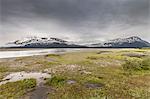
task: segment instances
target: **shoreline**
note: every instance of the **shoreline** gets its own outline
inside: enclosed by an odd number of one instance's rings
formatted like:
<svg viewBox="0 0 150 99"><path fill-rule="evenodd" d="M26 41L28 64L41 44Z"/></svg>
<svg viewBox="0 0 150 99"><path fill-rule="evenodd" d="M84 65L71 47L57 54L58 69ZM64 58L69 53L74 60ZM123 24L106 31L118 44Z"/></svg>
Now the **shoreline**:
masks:
<svg viewBox="0 0 150 99"><path fill-rule="evenodd" d="M13 58L22 57L37 56L41 55L54 54L62 54L70 52L90 51L110 51L121 50L119 51L124 50L137 50L139 49L131 48L119 48L121 49L117 48L109 48L111 49L107 48L45 48L45 49L43 48L39 49L41 48L36 48L32 49L34 48L30 49L32 48L27 49L29 48L23 49L25 48L20 48L16 49L17 48L13 49L0 49L0 59Z"/></svg>

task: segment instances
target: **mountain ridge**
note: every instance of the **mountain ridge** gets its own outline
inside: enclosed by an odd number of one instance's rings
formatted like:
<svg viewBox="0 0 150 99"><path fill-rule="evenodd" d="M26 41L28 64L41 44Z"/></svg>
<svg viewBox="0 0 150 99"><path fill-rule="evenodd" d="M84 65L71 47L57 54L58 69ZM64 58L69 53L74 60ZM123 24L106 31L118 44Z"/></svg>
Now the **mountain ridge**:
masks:
<svg viewBox="0 0 150 99"><path fill-rule="evenodd" d="M124 38L119 38L111 40L105 41L101 43L91 44L92 47L128 47L126 48L131 47L150 47L150 43L144 40L137 36L130 36L132 37Z"/></svg>
<svg viewBox="0 0 150 99"><path fill-rule="evenodd" d="M13 42L8 43L7 46L14 47L29 48L54 48L65 47L63 48L68 47L72 47L70 48L75 47L83 47L85 46L74 44L72 43L62 39L51 37L27 37L29 38L25 38L21 40L17 40Z"/></svg>
<svg viewBox="0 0 150 99"><path fill-rule="evenodd" d="M33 36L35 37L30 37L19 40L17 40L13 42L8 43L7 46L10 47L32 48L79 48L90 47L95 48L93 47L99 48L97 47L108 48L137 48L146 47L150 47L150 43L144 40L137 36L133 36L126 38L119 38L106 41L99 43L84 45L80 44L76 44L65 40L53 37L37 37Z"/></svg>

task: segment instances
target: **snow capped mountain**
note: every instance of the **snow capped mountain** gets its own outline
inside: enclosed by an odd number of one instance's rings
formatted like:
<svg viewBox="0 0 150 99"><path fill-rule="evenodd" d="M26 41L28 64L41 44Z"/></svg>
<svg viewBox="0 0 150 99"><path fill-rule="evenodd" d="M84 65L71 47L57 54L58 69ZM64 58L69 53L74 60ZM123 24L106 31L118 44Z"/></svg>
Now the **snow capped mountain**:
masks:
<svg viewBox="0 0 150 99"><path fill-rule="evenodd" d="M133 47L150 47L150 43L146 41L145 41L140 38L136 36L131 36L133 37L125 38L120 38L107 41L100 43L90 45L93 47L128 47L126 48Z"/></svg>
<svg viewBox="0 0 150 99"><path fill-rule="evenodd" d="M80 45L78 45L72 44L72 43L58 38L46 37L37 37L33 36L35 37L28 37L21 40L17 40L13 42L7 44L7 46L12 47L25 47L30 48L28 47L35 48L33 47L37 48L35 47L39 48L43 48L41 47L45 48L46 46L46 48L51 47L80 47Z"/></svg>
<svg viewBox="0 0 150 99"><path fill-rule="evenodd" d="M150 47L150 43L146 41L145 41L140 38L136 36L134 36L127 38L119 38L107 41L101 43L91 44L81 45L79 42L78 44L57 38L47 37L37 37L33 36L35 37L29 37L19 40L13 41L15 42L8 43L6 47L13 47L30 48L74 48L91 47L98 47L115 48L137 48L146 47Z"/></svg>
<svg viewBox="0 0 150 99"><path fill-rule="evenodd" d="M34 43L66 43L68 42L57 38L53 38L39 37L28 37L21 40L18 40L14 42L11 42L17 45L24 45Z"/></svg>

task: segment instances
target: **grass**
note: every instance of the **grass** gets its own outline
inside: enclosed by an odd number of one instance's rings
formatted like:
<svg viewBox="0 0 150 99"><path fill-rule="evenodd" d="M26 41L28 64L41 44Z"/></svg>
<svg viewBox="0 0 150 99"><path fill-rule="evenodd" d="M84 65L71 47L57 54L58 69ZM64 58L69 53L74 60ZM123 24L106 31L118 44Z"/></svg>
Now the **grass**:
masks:
<svg viewBox="0 0 150 99"><path fill-rule="evenodd" d="M150 57L146 58L144 58L141 64L142 64L142 67L140 67L144 70L150 70Z"/></svg>
<svg viewBox="0 0 150 99"><path fill-rule="evenodd" d="M121 50L117 49L119 50L102 51L98 50L92 51L87 51L73 52L57 55L59 54L52 54L46 55L43 60L43 57L34 60L33 65L32 63L22 68L22 71L23 70L27 71L31 70L36 71L42 71L46 69L50 71L54 71L55 72L50 74L52 74L52 78L50 78L46 79L46 85L47 85L51 87L56 91L51 92L50 90L48 97L48 98L53 99L149 99L150 97L150 91L149 93L150 85L149 81L150 79L150 59L148 56L149 55L150 51L149 49L136 49L130 50L131 49ZM1 74L5 74L7 72L13 72L11 71L17 72L17 67L15 70L10 67L6 64L6 67L0 67L1 69ZM137 53L146 54L147 56L145 57L137 58L139 57L130 57L125 55L130 53L133 54L133 53ZM92 84L99 84L103 85L102 87L98 88L87 88L85 85L89 83ZM68 80L72 80L76 82L72 84L67 83ZM18 61L25 61L29 60L24 58L24 60L20 59ZM15 85L14 89L20 89L16 86ZM23 95L24 94L19 94L19 96ZM18 68L19 72L21 69ZM2 65L5 66L5 64Z"/></svg>
<svg viewBox="0 0 150 99"><path fill-rule="evenodd" d="M0 66L0 71L1 73L6 72L9 70L9 67L4 66Z"/></svg>
<svg viewBox="0 0 150 99"><path fill-rule="evenodd" d="M123 70L120 68L111 68L93 67L93 71L91 68L92 74L90 75L84 74L80 74L80 72L76 72L72 73L72 72L61 73L61 78L60 76L56 77L53 78L57 79L53 81L53 84L48 84L52 87L56 88L56 91L54 93L50 93L49 96L50 98L57 99L66 99L90 99L94 98L95 99L100 98L100 99L104 97L105 98L116 99L120 98L127 99L137 98L144 99L148 99L150 94L148 90L149 86L150 87L147 83L149 78L146 78L146 76L144 76L149 74L145 74L143 75L139 74L134 77L135 75L128 75L124 74L124 70ZM90 89L85 87L86 82L87 83L101 84L105 85L101 88L95 89L96 88ZM68 79L72 79L76 81L76 83L71 85L69 85L66 83L64 82ZM61 87L57 86L57 88L56 85L61 85ZM139 80L143 79L142 82ZM146 80L147 80L147 82L143 82ZM60 80L56 80L59 78ZM134 81L132 80L133 78L134 80Z"/></svg>
<svg viewBox="0 0 150 99"><path fill-rule="evenodd" d="M60 55L58 54L50 54L46 55L46 57L60 57Z"/></svg>
<svg viewBox="0 0 150 99"><path fill-rule="evenodd" d="M26 79L24 80L23 80L15 82L11 82L4 84L0 86L0 99L20 99L20 97L24 95L26 93L34 89L36 85L36 80L34 79Z"/></svg>
<svg viewBox="0 0 150 99"><path fill-rule="evenodd" d="M17 72L29 70L25 67L14 67L4 66L0 66L0 73L13 72Z"/></svg>
<svg viewBox="0 0 150 99"><path fill-rule="evenodd" d="M145 57L147 58L139 59L134 59L130 60L132 59L126 61L123 65L123 69L129 71L137 71L146 70L150 70L150 57Z"/></svg>
<svg viewBox="0 0 150 99"><path fill-rule="evenodd" d="M128 68L132 68L131 66L135 67L136 68L138 69L139 63L140 62L142 63L145 68L149 63L148 59L146 58L140 58L123 56L122 53L128 53L128 51L124 52L115 51L117 52L112 52L108 54L107 53L107 52L99 54L100 53L94 52L76 53L68 54L61 56L61 60L63 64L70 64L70 63L79 65L79 69L75 72L69 71L64 72L60 74L62 78L72 79L76 81L76 83L71 85L68 85L64 82L62 87L58 87L54 93L50 93L49 96L55 99L66 99L101 99L105 98L112 99L116 99L120 98L127 99L133 99L137 98L142 99L146 99L150 98L148 88L150 88L150 85L145 82L144 81L148 79L149 79L150 75L149 71L141 71L140 73L128 74L126 72L124 65L119 65L115 64L116 60L120 62L122 63L120 64L127 64L127 60L132 60L132 62L130 66ZM91 89L86 88L85 85L87 83L94 83L99 84L99 83L104 85L102 88L96 89L95 88ZM109 63L107 67L103 67L100 65L104 60ZM91 72L91 75L82 73L82 71ZM139 52L143 53L143 51L137 51L135 52ZM139 80L143 79L143 83ZM96 62L99 62L100 64L96 64ZM131 53L136 51L132 50ZM133 66L133 64L136 64L136 66ZM144 76L148 74L148 77ZM132 80L134 77L134 83ZM136 72L140 72L138 71L133 71ZM49 85L52 86L54 85Z"/></svg>
<svg viewBox="0 0 150 99"><path fill-rule="evenodd" d="M50 86L54 86L59 87L64 85L65 81L65 77L59 76L54 76L54 77L47 79L46 84Z"/></svg>

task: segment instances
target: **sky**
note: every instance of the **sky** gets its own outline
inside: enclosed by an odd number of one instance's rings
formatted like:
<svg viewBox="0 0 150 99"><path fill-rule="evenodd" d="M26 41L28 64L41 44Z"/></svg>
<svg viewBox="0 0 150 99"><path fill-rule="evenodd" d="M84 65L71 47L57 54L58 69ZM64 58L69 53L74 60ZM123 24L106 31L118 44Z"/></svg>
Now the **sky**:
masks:
<svg viewBox="0 0 150 99"><path fill-rule="evenodd" d="M33 36L39 36L43 37L47 36L52 37L56 37L70 41L80 42L84 43L85 42L98 42L118 38L134 36L139 36L145 40L150 41L150 0L0 0L0 44L4 44L8 42L26 37Z"/></svg>

